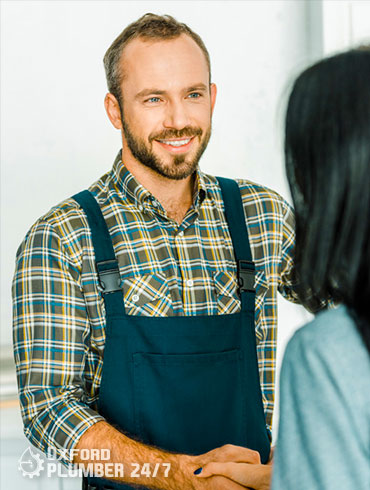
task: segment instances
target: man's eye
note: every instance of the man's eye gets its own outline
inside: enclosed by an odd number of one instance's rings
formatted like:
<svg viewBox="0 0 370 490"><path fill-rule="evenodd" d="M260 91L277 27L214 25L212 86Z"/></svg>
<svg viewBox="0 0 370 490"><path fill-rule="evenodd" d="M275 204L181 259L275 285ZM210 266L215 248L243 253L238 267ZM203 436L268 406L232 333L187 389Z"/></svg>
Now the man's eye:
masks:
<svg viewBox="0 0 370 490"><path fill-rule="evenodd" d="M158 97L152 97L150 98L145 100L145 102L154 103L159 102L160 100L160 98Z"/></svg>
<svg viewBox="0 0 370 490"><path fill-rule="evenodd" d="M201 94L196 92L194 93L192 93L187 96L190 98L200 98L201 96Z"/></svg>

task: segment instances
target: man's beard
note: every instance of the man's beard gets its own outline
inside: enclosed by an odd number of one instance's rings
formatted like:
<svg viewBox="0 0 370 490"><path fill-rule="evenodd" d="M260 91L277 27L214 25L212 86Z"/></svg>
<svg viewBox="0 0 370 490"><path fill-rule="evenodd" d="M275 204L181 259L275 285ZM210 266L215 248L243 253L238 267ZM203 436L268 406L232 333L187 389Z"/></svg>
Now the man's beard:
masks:
<svg viewBox="0 0 370 490"><path fill-rule="evenodd" d="M193 137L201 139L203 132L201 128L186 127L180 130L170 129L155 134L151 134L148 139L149 145L145 141L134 136L127 123L122 119L122 124L123 130L127 144L133 156L140 162L147 167L153 170L163 177L174 180L181 180L186 178L193 174L197 169L199 161L208 144L211 134L211 125L207 130L201 143L194 157L189 160L186 154L172 156L172 163L166 164L159 158L155 155L150 146L154 140L167 140L173 138L186 138Z"/></svg>

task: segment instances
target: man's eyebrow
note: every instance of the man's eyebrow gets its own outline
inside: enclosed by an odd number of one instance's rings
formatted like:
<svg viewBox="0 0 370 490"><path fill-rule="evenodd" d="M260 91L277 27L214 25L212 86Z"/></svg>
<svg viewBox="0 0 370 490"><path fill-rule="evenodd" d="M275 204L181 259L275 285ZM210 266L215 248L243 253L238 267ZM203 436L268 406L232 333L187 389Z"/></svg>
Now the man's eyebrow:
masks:
<svg viewBox="0 0 370 490"><path fill-rule="evenodd" d="M166 93L166 91L157 89L155 88L151 88L153 89L144 89L135 95L135 98L140 98L144 96L151 95L162 95Z"/></svg>
<svg viewBox="0 0 370 490"><path fill-rule="evenodd" d="M144 97L150 95L163 95L167 93L166 91L154 88L149 88L151 89L144 89L135 95L135 98L139 98ZM191 86L183 90L187 93L199 90L207 91L208 90L208 86L202 83L200 83L193 86Z"/></svg>
<svg viewBox="0 0 370 490"><path fill-rule="evenodd" d="M202 83L195 85L190 87L186 89L186 92L190 92L202 90L206 91L208 90L208 86Z"/></svg>

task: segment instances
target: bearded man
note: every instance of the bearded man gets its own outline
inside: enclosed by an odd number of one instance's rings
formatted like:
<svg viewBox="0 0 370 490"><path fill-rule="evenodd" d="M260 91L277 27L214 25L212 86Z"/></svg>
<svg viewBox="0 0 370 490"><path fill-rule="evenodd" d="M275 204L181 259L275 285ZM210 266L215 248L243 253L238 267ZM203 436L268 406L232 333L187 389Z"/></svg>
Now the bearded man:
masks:
<svg viewBox="0 0 370 490"><path fill-rule="evenodd" d="M124 472L85 477L84 489L123 488L212 489L268 488L271 470L270 437L274 397L277 305L277 290L293 301L292 273L293 219L289 205L275 192L245 180L234 181L204 174L197 165L210 139L212 114L216 98L216 87L211 78L209 54L201 38L188 27L169 16L147 14L127 27L115 40L104 57L109 92L105 98L105 107L112 125L122 132L122 147L110 171L88 189L58 204L33 225L18 251L14 287L14 337L21 406L26 435L33 444L45 452L52 447L65 463L102 463L101 449L110 457L103 463L123 464ZM243 487L222 475L201 479L194 476L209 461L244 462L250 466L250 481Z"/></svg>

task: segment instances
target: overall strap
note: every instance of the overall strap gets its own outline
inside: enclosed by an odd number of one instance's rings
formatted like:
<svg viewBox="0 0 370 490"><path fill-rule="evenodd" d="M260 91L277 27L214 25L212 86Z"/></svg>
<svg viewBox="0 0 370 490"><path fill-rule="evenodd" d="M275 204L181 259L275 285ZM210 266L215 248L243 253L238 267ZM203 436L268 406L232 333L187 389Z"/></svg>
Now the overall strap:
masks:
<svg viewBox="0 0 370 490"><path fill-rule="evenodd" d="M96 269L98 274L99 284L102 290L102 295L104 299L107 315L123 315L125 314L122 290L118 264L114 251L112 241L104 218L99 205L93 195L87 189L71 197L81 206L85 212L92 235L92 241L95 253Z"/></svg>
<svg viewBox="0 0 370 490"><path fill-rule="evenodd" d="M255 266L252 257L242 200L239 187L236 181L227 178L217 177L220 186L225 208L225 214L232 241L237 268L237 274L242 307L242 310L254 308L255 298L255 289L254 285L255 279Z"/></svg>

